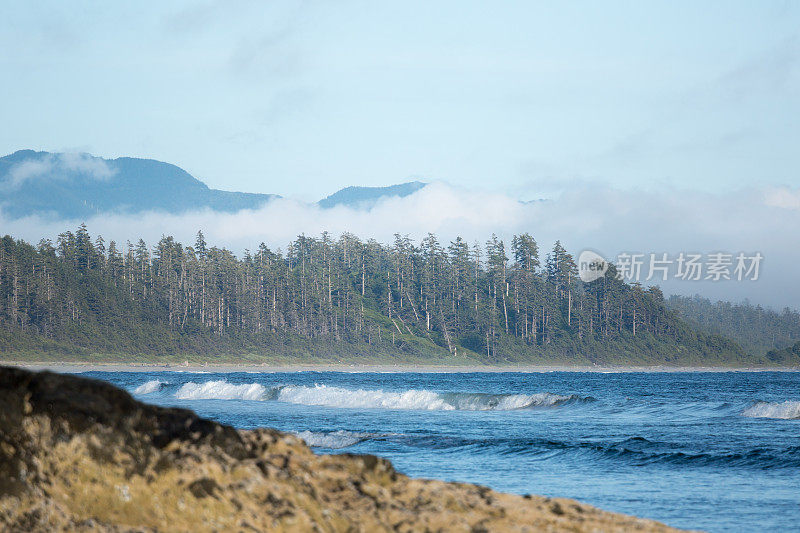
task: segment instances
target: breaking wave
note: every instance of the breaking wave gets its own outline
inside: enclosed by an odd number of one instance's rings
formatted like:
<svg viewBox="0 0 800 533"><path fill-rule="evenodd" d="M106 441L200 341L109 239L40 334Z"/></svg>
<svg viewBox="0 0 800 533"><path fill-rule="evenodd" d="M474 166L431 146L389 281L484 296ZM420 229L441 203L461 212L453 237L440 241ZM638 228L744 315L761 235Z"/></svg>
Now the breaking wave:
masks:
<svg viewBox="0 0 800 533"><path fill-rule="evenodd" d="M266 389L263 385L255 383L243 384L231 384L224 380L205 382L201 384L190 382L184 384L175 392L175 398L183 400L202 400L209 399L232 400L263 400L265 395Z"/></svg>
<svg viewBox="0 0 800 533"><path fill-rule="evenodd" d="M314 432L306 430L307 431L294 432L294 434L303 439L308 446L332 449L339 449L348 447L374 436L370 434L352 432L344 430L340 430L329 432Z"/></svg>
<svg viewBox="0 0 800 533"><path fill-rule="evenodd" d="M159 391L163 388L163 386L169 383L164 381L158 380L150 380L138 386L132 393L141 395L148 394Z"/></svg>
<svg viewBox="0 0 800 533"><path fill-rule="evenodd" d="M800 419L800 401L785 401L780 403L762 402L758 402L744 410L742 413L743 416L755 418L788 419Z"/></svg>
<svg viewBox="0 0 800 533"><path fill-rule="evenodd" d="M206 400L210 399L263 401L272 400L301 405L343 408L368 408L402 410L430 410L501 411L536 408L554 407L572 403L592 402L594 398L575 395L561 395L545 392L533 394L496 394L451 392L443 393L420 389L412 389L398 392L379 390L351 389L321 384L312 386L286 385L268 388L257 383L233 384L223 380L200 383L189 382L182 385L175 393L175 398L183 400Z"/></svg>
<svg viewBox="0 0 800 533"><path fill-rule="evenodd" d="M572 402L580 402L593 401L593 398L586 398L575 395L558 395L545 392L530 395L520 394L443 393L412 389L400 392L358 389L354 390L318 384L314 386L286 386L279 389L275 399L286 403L344 408L373 408L407 410L466 410L473 411L496 410L511 410L540 407L552 407Z"/></svg>

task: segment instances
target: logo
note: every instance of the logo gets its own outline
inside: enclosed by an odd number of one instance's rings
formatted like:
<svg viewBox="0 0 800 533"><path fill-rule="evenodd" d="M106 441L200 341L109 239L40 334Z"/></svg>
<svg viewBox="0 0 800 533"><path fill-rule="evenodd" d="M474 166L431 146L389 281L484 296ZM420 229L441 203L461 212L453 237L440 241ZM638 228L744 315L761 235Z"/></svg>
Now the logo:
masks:
<svg viewBox="0 0 800 533"><path fill-rule="evenodd" d="M599 254L591 250L583 250L578 257L578 271L580 279L584 282L588 283L603 277L609 268L608 262Z"/></svg>

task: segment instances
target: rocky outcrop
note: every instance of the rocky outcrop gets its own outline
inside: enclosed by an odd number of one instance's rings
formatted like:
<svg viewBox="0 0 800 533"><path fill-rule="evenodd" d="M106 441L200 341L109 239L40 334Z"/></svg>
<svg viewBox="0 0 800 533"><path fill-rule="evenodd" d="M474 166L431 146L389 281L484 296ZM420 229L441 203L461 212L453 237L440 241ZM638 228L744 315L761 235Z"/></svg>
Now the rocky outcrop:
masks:
<svg viewBox="0 0 800 533"><path fill-rule="evenodd" d="M66 375L0 367L0 529L12 531L95 530L122 531L517 531L670 531L666 526L654 522L607 512L571 500L502 494L476 485L412 479L396 472L387 460L367 455L317 456L297 437L269 429L242 431L201 418L189 410L154 407L134 400L129 394L107 383Z"/></svg>

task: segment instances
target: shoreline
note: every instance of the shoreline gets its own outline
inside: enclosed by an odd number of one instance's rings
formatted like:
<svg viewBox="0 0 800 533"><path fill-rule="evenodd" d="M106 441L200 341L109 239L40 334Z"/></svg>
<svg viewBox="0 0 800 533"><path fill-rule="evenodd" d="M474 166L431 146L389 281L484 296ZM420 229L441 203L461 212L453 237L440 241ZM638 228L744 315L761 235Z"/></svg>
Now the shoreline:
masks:
<svg viewBox="0 0 800 533"><path fill-rule="evenodd" d="M738 367L690 366L680 367L658 366L578 366L556 365L427 365L401 364L394 365L337 363L315 364L304 364L298 363L284 364L264 363L260 364L244 363L212 363L200 364L160 363L79 362L50 362L0 361L0 366L12 366L36 371L47 370L62 373L76 373L94 371L119 372L150 372L229 373L243 372L252 373L331 372L368 373L538 373L561 372L592 373L648 373L735 372L800 372L800 367Z"/></svg>
<svg viewBox="0 0 800 533"><path fill-rule="evenodd" d="M114 531L124 527L137 530L250 531L493 531L658 532L679 531L658 521L604 510L572 499L498 492L482 485L408 477L395 469L391 462L374 455L352 454L317 454L298 436L268 428L238 429L198 415L192 410L160 407L135 400L116 386L77 376L32 373L21 369L0 368L0 436L0 459L8 462L8 485L17 491L0 493L0 529L19 531L56 531L82 529Z"/></svg>

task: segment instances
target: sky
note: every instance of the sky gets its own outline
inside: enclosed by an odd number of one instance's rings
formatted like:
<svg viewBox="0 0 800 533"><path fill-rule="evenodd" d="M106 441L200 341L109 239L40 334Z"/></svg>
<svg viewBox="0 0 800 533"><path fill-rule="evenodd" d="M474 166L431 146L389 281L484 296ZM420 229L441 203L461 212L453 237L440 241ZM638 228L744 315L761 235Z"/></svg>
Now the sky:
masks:
<svg viewBox="0 0 800 533"><path fill-rule="evenodd" d="M149 157L177 164L213 187L317 199L348 185L385 185L413 179L441 180L461 186L498 190L528 200L551 194L576 179L630 188L685 187L727 191L755 184L800 185L800 127L800 3L790 1L652 2L412 2L194 1L190 2L7 2L0 18L0 63L3 85L0 113L7 127L0 129L0 153L24 148L86 152L105 157L130 156Z"/></svg>
<svg viewBox="0 0 800 533"><path fill-rule="evenodd" d="M147 157L176 164L214 188L278 194L286 198L257 211L227 215L204 211L184 215L104 216L88 221L90 230L122 240L173 234L188 243L202 227L213 241L241 251L263 241L282 247L298 232L348 231L386 241L397 231L419 238L429 231L483 240L493 231L506 238L519 231L531 231L547 250L559 238L574 252L590 247L610 258L622 251L677 254L682 251L764 253L763 279L756 283L667 283L667 291L800 308L800 287L795 276L800 250L800 1L668 2L316 2L231 0L195 2L7 2L0 18L0 155L26 148L106 157ZM310 203L349 185L387 185L411 180L434 183L411 197L383 202L368 212L350 209L320 210ZM81 221L7 220L0 215L0 231L35 241Z"/></svg>

